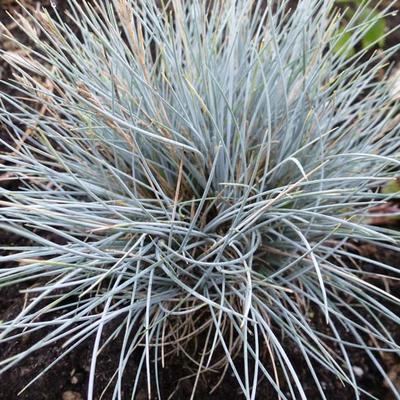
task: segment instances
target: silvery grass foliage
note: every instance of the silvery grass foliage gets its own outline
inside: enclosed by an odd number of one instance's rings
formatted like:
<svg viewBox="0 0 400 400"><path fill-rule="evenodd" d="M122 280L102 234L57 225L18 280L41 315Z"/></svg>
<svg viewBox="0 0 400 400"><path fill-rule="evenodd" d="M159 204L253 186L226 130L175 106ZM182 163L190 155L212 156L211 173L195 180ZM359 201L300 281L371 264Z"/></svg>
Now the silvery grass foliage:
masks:
<svg viewBox="0 0 400 400"><path fill-rule="evenodd" d="M61 342L61 359L85 340L94 342L87 397L94 399L97 357L116 338L121 343L118 367L111 371L107 398L121 399L124 378L132 380L134 399L142 375L147 381L148 395L161 397L159 370L174 353L184 354L193 370L193 398L202 372L231 371L246 399L257 399L257 382L263 378L275 389L279 399L308 399L290 350L296 348L322 398L326 400L319 373L322 368L354 389L355 400L364 394L358 383L350 352L354 349L364 350L398 400L400 396L380 363L379 352L398 352L400 348L385 325L388 320L397 325L399 299L390 293L390 283L398 278L398 269L359 253L356 246L363 242L384 251L398 252L400 233L371 224L371 209L397 196L380 193L379 188L394 178L400 164L399 147L398 105L391 100L389 87L375 78L396 48L374 55L366 62L366 49L350 58L342 51L334 51L343 33L338 33L341 22L331 0L303 0L290 12L286 0L273 4L255 0L173 1L164 4L149 0L86 2L70 0L70 25L65 24L54 5L53 18L46 11L17 20L31 40L32 49L19 44L23 52L2 54L17 72L20 99L1 94L1 120L15 140L1 156L0 171L19 182L18 190L1 189L1 228L30 240L27 245L5 248L0 276L1 287L24 283L29 300L19 314L0 325L1 342L5 343L42 330L42 340L0 364L3 372L38 350ZM369 27L357 24L357 13L345 30L353 35L347 46L354 45ZM140 351L137 377L123 375L129 358Z"/></svg>

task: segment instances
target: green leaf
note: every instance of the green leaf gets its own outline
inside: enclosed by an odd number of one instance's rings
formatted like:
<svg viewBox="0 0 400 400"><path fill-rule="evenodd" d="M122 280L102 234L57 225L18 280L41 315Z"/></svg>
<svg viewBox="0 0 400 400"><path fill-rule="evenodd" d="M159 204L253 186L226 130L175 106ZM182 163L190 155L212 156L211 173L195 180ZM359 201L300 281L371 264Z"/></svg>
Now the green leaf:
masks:
<svg viewBox="0 0 400 400"><path fill-rule="evenodd" d="M385 35L387 24L385 18L380 12L369 7L366 7L358 16L357 21L357 25L363 25L367 27L366 31L362 35L360 39L361 44L364 49L374 44L383 47L385 43ZM345 32L345 26L341 30L342 37L334 50L338 53L342 53L342 48L346 48L346 44L352 36L350 32ZM361 7L365 2L365 0L357 0L353 1L347 0L335 0L339 4L349 4L353 3ZM350 7L346 9L345 17L348 21L354 14L354 10ZM349 53L346 57L350 57L355 52L354 48L350 51L349 47Z"/></svg>
<svg viewBox="0 0 400 400"><path fill-rule="evenodd" d="M345 31L345 28L340 28L339 33L340 36L338 40L333 49L336 54L343 55L349 58L356 53L354 47L349 45L350 39L351 41L352 36L350 32Z"/></svg>
<svg viewBox="0 0 400 400"><path fill-rule="evenodd" d="M387 194L391 194L400 192L400 178L396 178L388 182L382 189L382 193Z"/></svg>
<svg viewBox="0 0 400 400"><path fill-rule="evenodd" d="M379 18L373 23L369 29L363 36L361 40L363 48L365 48L375 43L382 47L385 41L384 36L386 29L386 22L382 15L379 19L380 13L378 12L367 8L361 15L362 22L365 23L372 22L373 19Z"/></svg>

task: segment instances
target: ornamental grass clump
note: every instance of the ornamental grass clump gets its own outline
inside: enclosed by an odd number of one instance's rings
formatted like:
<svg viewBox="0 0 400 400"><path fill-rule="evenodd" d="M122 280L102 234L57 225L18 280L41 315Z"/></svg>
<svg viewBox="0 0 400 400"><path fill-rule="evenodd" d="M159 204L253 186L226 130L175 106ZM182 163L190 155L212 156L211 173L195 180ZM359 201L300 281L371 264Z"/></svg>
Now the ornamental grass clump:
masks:
<svg viewBox="0 0 400 400"><path fill-rule="evenodd" d="M322 369L354 390L354 400L368 394L358 383L351 356L352 349L363 349L398 400L398 391L381 364L380 354L399 351L399 346L386 326L400 323L396 310L400 302L389 288L400 276L397 268L357 251L361 244L398 254L400 232L373 224L374 211L400 195L379 190L398 176L400 132L397 116L400 108L390 95L390 88L377 77L396 48L371 54L366 48L350 57L346 49L337 50L345 34L349 50L370 27L357 23L359 10L344 28L331 0L302 0L290 11L288 1L227 0L158 2L149 0L69 1L69 23L60 17L56 8L16 20L30 38L31 48L19 43L21 52L3 52L3 58L14 68L19 98L1 94L0 119L14 141L3 140L2 171L15 185L1 189L0 228L29 240L23 246L3 248L8 252L1 257L0 286L24 284L28 301L18 314L0 324L0 342L11 342L33 332L41 334L40 341L0 363L3 372L28 356L57 342L63 348L59 360L88 339L93 345L87 399L94 399L97 357L112 342L120 343L119 363L109 374L108 399L122 399L122 382L130 380L134 399L143 376L150 396L164 398L158 374L178 352L184 355L192 369L193 396L203 373L233 374L245 399L258 399L257 383L263 379L276 390L278 399L309 399L292 353L295 348L323 400L327 398L319 377ZM138 353L136 376L125 376L126 365Z"/></svg>

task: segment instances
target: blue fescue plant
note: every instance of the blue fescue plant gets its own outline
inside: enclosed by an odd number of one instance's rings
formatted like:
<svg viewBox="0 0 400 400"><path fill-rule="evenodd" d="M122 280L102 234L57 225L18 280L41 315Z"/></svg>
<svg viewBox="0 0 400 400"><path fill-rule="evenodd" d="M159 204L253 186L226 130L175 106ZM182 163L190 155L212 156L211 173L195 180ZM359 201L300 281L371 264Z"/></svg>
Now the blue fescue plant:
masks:
<svg viewBox="0 0 400 400"><path fill-rule="evenodd" d="M176 351L186 355L193 369L193 399L202 372L231 371L246 399L257 399L257 382L263 378L276 390L278 399L309 399L290 350L296 347L323 400L327 398L318 376L321 368L354 389L354 400L368 395L358 383L350 352L361 348L382 375L397 400L400 394L381 364L379 353L400 351L385 323L400 323L396 310L400 301L390 290L391 282L399 280L399 269L356 251L359 244L374 246L381 252L399 253L400 233L371 223L373 210L400 195L379 190L398 175L400 132L398 121L399 104L391 99L389 87L375 78L396 50L392 48L366 58L367 48L349 57L333 50L348 32L352 33L346 45L352 48L370 27L354 14L344 31L333 0L301 0L293 10L285 0L274 3L254 0L172 1L131 0L85 1L69 0L70 23L63 21L55 5L51 16L45 11L16 19L31 40L31 48L19 43L20 51L1 55L14 68L19 98L2 93L0 118L14 140L1 142L9 150L1 155L0 171L19 184L17 189L1 188L0 228L30 240L24 246L4 247L9 253L1 258L0 286L24 284L29 301L17 316L0 324L1 343L16 340L31 332L43 332L42 339L24 351L0 362L4 372L29 355L55 343L63 343L60 359L86 340L94 342L86 399L94 399L97 357L116 338L120 342L119 366L110 372L109 398L121 400L125 368L132 355L140 352L137 377L132 377L134 399L141 376L147 381L148 395L162 397L159 371ZM192 341L202 336L201 347L193 350ZM315 323L318 315L323 315L323 323Z"/></svg>

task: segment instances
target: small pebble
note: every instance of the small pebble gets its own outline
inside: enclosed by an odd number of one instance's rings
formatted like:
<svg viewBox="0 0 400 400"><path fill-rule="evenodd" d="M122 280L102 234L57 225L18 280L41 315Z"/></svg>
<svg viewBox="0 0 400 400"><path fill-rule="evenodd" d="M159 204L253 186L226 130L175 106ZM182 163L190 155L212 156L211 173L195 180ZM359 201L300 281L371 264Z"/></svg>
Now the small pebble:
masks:
<svg viewBox="0 0 400 400"><path fill-rule="evenodd" d="M362 368L357 366L353 366L353 369L352 367L354 374L358 377L362 377L364 374L364 372Z"/></svg>
<svg viewBox="0 0 400 400"><path fill-rule="evenodd" d="M62 400L83 400L83 398L80 393L71 391L65 391L62 396Z"/></svg>

